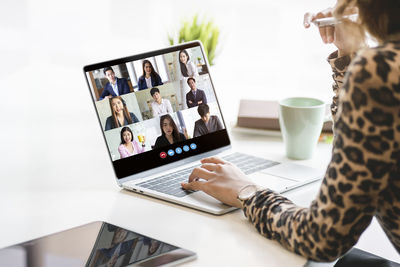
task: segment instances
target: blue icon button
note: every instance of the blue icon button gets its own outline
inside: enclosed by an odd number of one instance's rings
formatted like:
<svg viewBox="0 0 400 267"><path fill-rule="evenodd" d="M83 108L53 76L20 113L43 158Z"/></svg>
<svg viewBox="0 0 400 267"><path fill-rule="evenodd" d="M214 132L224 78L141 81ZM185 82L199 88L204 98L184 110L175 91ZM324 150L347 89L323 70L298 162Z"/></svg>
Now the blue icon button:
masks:
<svg viewBox="0 0 400 267"><path fill-rule="evenodd" d="M195 143L191 143L193 144L190 144L190 148L193 150L194 150L198 147L197 146Z"/></svg>
<svg viewBox="0 0 400 267"><path fill-rule="evenodd" d="M175 153L174 150L170 149L168 151L168 155L170 156L174 156Z"/></svg>
<svg viewBox="0 0 400 267"><path fill-rule="evenodd" d="M189 147L190 146L186 145L184 146L183 147L183 151L188 152L189 151Z"/></svg>
<svg viewBox="0 0 400 267"><path fill-rule="evenodd" d="M175 149L175 151L177 154L181 154L182 152L182 148L178 147Z"/></svg>

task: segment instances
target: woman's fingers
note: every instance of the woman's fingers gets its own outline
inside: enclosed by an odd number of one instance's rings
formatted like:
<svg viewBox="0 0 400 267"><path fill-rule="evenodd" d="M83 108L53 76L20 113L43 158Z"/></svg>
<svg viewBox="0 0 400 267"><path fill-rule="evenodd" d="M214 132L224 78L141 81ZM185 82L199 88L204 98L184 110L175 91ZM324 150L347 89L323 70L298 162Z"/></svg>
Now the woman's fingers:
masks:
<svg viewBox="0 0 400 267"><path fill-rule="evenodd" d="M334 40L334 36L335 28L332 26L325 26L327 27L323 27L325 28L325 32L327 37L327 43L332 43Z"/></svg>
<svg viewBox="0 0 400 267"><path fill-rule="evenodd" d="M206 169L199 167L198 168L194 168L188 179L189 183L190 183L196 180L201 179L208 180L214 176L215 175L214 173L209 171Z"/></svg>
<svg viewBox="0 0 400 267"><path fill-rule="evenodd" d="M188 190L198 191L199 190L203 190L203 185L207 182L201 181L196 180L188 183L182 183L181 185L183 189Z"/></svg>
<svg viewBox="0 0 400 267"><path fill-rule="evenodd" d="M313 14L308 12L304 14L303 25L305 28L309 28L310 26L311 20L312 22Z"/></svg>
<svg viewBox="0 0 400 267"><path fill-rule="evenodd" d="M222 164L226 164L227 162L222 159L218 157L208 157L210 158L205 158L201 160L201 162L202 164L207 163Z"/></svg>
<svg viewBox="0 0 400 267"><path fill-rule="evenodd" d="M320 35L324 43L328 43L327 28L328 27L319 27L319 29ZM313 17L316 19L324 18L327 16L324 13L320 12L319 12Z"/></svg>
<svg viewBox="0 0 400 267"><path fill-rule="evenodd" d="M207 170L212 172L216 172L216 171L220 170L221 166L220 164L208 163L203 163L201 166L201 168L203 168Z"/></svg>

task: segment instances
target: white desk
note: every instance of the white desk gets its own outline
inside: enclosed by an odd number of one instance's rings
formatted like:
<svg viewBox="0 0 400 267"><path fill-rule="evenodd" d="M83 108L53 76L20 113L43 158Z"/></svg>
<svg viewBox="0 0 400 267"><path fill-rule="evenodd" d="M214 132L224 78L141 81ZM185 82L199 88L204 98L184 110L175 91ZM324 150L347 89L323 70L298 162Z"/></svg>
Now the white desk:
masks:
<svg viewBox="0 0 400 267"><path fill-rule="evenodd" d="M246 221L240 210L223 216L216 216L125 191L118 188L112 177L112 170L101 144L96 143L93 147L95 154L99 153L95 164L79 157L75 160L70 159L65 163L60 163L53 157L49 157L45 163L36 160L29 168L13 169L3 165L1 169L3 186L0 198L2 217L0 221L0 247L9 245L97 220L102 220L134 230L139 232L194 251L198 253L198 259L187 264L187 266L266 266L283 266L302 266L306 260L285 250L276 242L265 239ZM283 145L279 137L251 136L233 133L233 146L240 150L284 162ZM396 261L400 259L375 221L364 234L357 246ZM291 191L285 194L299 205L308 205L315 195L319 187L319 182ZM331 145L319 144L317 152L313 160L298 163L321 168L328 160ZM86 143L91 139L87 136L80 142L77 136L71 142ZM34 164L49 166L46 170L35 169ZM23 185L12 177L25 177ZM66 141L66 148L71 141ZM12 188L4 190L7 185ZM374 246L378 240L379 247Z"/></svg>

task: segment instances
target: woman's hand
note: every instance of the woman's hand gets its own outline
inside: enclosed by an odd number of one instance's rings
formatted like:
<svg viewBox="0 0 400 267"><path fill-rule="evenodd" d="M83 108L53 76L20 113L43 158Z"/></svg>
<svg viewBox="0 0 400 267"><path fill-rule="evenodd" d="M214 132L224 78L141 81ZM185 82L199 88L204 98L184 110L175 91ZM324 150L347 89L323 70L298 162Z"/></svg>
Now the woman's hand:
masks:
<svg viewBox="0 0 400 267"><path fill-rule="evenodd" d="M333 13L333 8L329 8L315 14L311 13L306 13L304 16L303 24L305 28L309 28L311 24L314 20L324 18L331 17L333 16L332 11ZM320 36L324 43L333 43L335 38L335 27L333 26L327 26L323 27L319 27Z"/></svg>
<svg viewBox="0 0 400 267"><path fill-rule="evenodd" d="M321 38L325 44L332 43L338 48L339 56L343 56L348 55L356 51L364 45L364 32L360 25L348 19L343 19L341 22L335 25L331 26L318 27ZM331 7L315 14L309 13L305 13L303 24L305 28L309 28L312 21L323 18L332 17L334 11ZM357 14L358 12L357 8L347 8L344 13L346 15Z"/></svg>
<svg viewBox="0 0 400 267"><path fill-rule="evenodd" d="M202 165L199 167L194 169L189 177L188 183L182 183L182 187L186 190L200 190L228 205L236 207L241 207L241 204L237 197L240 190L247 185L253 184L239 168L232 164L216 157L209 157L201 160Z"/></svg>

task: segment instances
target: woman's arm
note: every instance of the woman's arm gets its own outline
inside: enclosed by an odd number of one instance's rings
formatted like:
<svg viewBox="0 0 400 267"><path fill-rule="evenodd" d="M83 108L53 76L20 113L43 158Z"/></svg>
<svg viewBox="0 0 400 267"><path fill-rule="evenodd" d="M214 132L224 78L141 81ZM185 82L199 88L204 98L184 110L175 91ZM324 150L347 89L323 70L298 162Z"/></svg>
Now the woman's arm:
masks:
<svg viewBox="0 0 400 267"><path fill-rule="evenodd" d="M131 112L130 114L132 121L132 123L136 123L139 122L139 121L135 114Z"/></svg>
<svg viewBox="0 0 400 267"><path fill-rule="evenodd" d="M396 107L379 103L379 98L374 97L375 89L383 86L381 79L371 79L369 74L375 72L376 66L364 63L373 61L374 54L367 54L357 58L354 64L349 67L349 74L346 78L340 99L336 125L336 137L331 161L328 167L317 197L308 208L299 207L283 196L270 190L260 191L254 196L243 203L243 210L246 216L262 235L268 238L276 240L288 249L308 258L320 261L332 261L350 249L357 241L362 233L369 224L376 211L380 193L385 189L390 171L396 164L395 160L391 158L391 148L396 147L388 134L386 138L382 133L388 133L396 127L392 117L396 112ZM238 206L236 198L240 189L250 181L243 182L244 175L230 165L205 159L201 168L196 168L189 179L189 183L182 186L186 189L202 190L228 204ZM199 181L197 177L204 179Z"/></svg>
<svg viewBox="0 0 400 267"><path fill-rule="evenodd" d="M125 148L123 144L122 144L118 147L118 151L119 153L121 158L124 158L130 156L128 153L127 149Z"/></svg>
<svg viewBox="0 0 400 267"><path fill-rule="evenodd" d="M134 140L133 143L134 141L135 150L138 152L135 154L139 154L144 152L145 150L145 146L142 145L145 143L139 143Z"/></svg>
<svg viewBox="0 0 400 267"><path fill-rule="evenodd" d="M156 79L157 81L156 80L156 85L154 86L163 85L163 83L161 78L159 74L155 72Z"/></svg>
<svg viewBox="0 0 400 267"><path fill-rule="evenodd" d="M195 65L191 60L189 63L188 61L187 67L188 71L188 75L191 77L195 77L199 76L198 71Z"/></svg>
<svg viewBox="0 0 400 267"><path fill-rule="evenodd" d="M112 119L113 120L112 116L108 117L106 120L105 127L105 131L115 128L113 127L113 123Z"/></svg>

